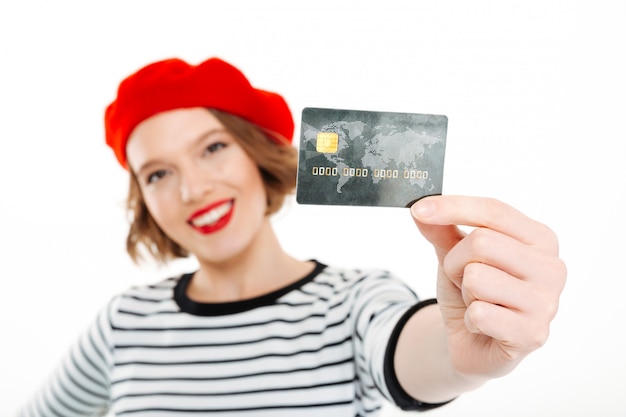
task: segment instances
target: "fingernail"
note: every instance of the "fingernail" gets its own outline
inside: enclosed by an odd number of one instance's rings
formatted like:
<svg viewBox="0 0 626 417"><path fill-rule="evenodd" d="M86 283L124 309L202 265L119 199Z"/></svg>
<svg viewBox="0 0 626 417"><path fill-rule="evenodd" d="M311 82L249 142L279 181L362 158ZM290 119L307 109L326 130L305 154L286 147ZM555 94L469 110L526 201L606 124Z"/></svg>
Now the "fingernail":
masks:
<svg viewBox="0 0 626 417"><path fill-rule="evenodd" d="M436 210L436 206L434 202L429 200L422 200L415 203L411 208L412 213L415 217L422 218L430 217L434 214Z"/></svg>

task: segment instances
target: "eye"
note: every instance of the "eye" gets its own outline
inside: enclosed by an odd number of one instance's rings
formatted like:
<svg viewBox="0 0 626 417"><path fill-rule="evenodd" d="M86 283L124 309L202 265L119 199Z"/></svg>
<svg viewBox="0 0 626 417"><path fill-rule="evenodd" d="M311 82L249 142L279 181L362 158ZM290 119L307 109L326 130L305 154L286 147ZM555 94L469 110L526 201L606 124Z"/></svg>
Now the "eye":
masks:
<svg viewBox="0 0 626 417"><path fill-rule="evenodd" d="M151 184L156 182L164 177L168 174L167 170L162 169L154 172L148 175L146 182L147 184Z"/></svg>
<svg viewBox="0 0 626 417"><path fill-rule="evenodd" d="M219 141L211 144L206 148L205 153L213 153L219 151L219 150L224 148L227 146L226 143Z"/></svg>

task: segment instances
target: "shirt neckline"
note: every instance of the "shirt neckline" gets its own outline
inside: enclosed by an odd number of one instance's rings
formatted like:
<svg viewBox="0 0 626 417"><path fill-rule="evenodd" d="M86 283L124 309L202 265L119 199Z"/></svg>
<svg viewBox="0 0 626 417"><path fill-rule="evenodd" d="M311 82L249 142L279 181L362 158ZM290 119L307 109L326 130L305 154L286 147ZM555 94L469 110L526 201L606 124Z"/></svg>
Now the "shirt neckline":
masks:
<svg viewBox="0 0 626 417"><path fill-rule="evenodd" d="M315 263L314 269L302 278L291 284L272 292L248 299L230 302L210 303L197 302L192 300L187 296L186 292L191 279L195 272L186 273L181 276L174 288L174 300L182 312L198 316L220 316L234 314L250 310L262 306L272 304L279 298L313 280L327 266L315 260L311 260Z"/></svg>

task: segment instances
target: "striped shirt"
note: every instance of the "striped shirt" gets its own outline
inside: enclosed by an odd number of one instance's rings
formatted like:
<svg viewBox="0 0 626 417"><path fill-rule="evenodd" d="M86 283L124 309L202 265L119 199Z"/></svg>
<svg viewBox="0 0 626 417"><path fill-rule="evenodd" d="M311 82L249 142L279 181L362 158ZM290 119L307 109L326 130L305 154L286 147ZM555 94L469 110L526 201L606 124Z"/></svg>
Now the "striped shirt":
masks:
<svg viewBox="0 0 626 417"><path fill-rule="evenodd" d="M59 368L20 413L20 417L60 417L113 415L135 417L212 415L233 417L286 416L373 416L379 412L384 398L406 408L420 409L420 404L410 399L399 386L392 371L392 356L387 353L390 338L399 328L418 300L410 288L384 271L343 270L318 263L313 272L290 286L263 296L238 302L218 303L197 303L186 297L186 289L193 274L186 274L151 285L132 288L112 299L71 350Z"/></svg>

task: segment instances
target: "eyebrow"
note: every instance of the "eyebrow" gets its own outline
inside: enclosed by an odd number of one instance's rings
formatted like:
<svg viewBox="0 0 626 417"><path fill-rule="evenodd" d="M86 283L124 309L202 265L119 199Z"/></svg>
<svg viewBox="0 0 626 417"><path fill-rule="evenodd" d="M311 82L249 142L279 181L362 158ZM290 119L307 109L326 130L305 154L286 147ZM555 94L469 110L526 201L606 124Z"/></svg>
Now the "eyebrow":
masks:
<svg viewBox="0 0 626 417"><path fill-rule="evenodd" d="M229 133L226 129L222 127L217 128L212 128L201 134L194 140L190 143L189 148L192 148L196 146L200 143L204 141L211 136L215 134L222 133ZM161 163L158 159L154 160L149 160L143 164L135 171L135 175L139 175L145 170L154 164Z"/></svg>

